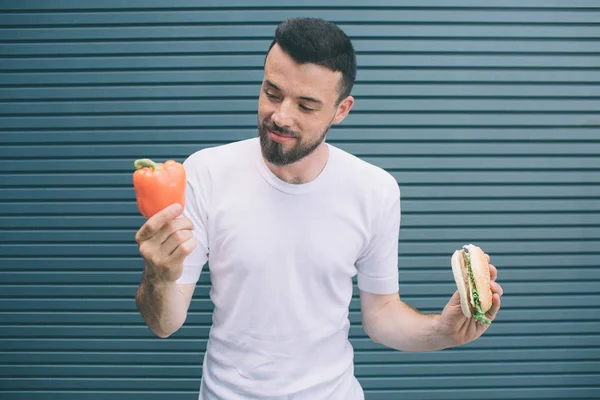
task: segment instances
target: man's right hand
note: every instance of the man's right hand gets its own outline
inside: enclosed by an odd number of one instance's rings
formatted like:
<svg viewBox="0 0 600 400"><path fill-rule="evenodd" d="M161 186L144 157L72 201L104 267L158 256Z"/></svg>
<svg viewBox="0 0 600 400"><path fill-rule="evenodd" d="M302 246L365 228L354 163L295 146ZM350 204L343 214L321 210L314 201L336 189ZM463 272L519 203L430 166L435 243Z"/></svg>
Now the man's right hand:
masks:
<svg viewBox="0 0 600 400"><path fill-rule="evenodd" d="M183 210L179 204L173 204L148 219L137 232L135 237L141 255L144 260L147 278L155 282L174 282L182 275L184 259L195 249L196 245L193 235L193 225L191 220L184 217L178 218Z"/></svg>

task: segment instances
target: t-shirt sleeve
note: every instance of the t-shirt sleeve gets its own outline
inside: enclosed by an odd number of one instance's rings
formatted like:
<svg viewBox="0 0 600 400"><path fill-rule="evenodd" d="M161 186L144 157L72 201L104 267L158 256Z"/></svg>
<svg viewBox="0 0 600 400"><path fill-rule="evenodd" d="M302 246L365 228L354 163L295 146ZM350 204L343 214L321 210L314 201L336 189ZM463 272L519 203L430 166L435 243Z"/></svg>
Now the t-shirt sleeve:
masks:
<svg viewBox="0 0 600 400"><path fill-rule="evenodd" d="M180 284L197 283L200 277L202 270L208 259L209 250L208 239L208 215L210 184L210 175L207 168L200 160L199 154L195 154L189 158L184 163L187 177L186 194L186 203L182 216L191 219L193 226L193 235L196 242L196 247L185 259L183 265L183 272L180 278L176 282Z"/></svg>
<svg viewBox="0 0 600 400"><path fill-rule="evenodd" d="M363 251L356 263L358 288L363 291L375 294L389 294L398 292L399 288L398 257L398 244L400 224L400 191L396 181L393 177L393 182L385 186L385 193L379 205L373 225L373 230L370 241Z"/></svg>

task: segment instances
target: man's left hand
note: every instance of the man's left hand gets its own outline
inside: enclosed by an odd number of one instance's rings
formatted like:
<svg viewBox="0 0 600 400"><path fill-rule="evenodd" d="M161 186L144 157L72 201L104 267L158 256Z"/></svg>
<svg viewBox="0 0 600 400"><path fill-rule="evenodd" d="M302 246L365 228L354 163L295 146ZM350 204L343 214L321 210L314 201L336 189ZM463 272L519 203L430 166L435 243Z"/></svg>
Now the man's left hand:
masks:
<svg viewBox="0 0 600 400"><path fill-rule="evenodd" d="M458 289L443 310L440 323L443 332L452 338L455 343L459 345L471 342L479 338L491 325L476 321L474 318L466 318L461 309L460 297ZM500 309L501 302L501 298L503 294L503 289L497 282L498 271L494 265L489 264L490 271L492 298L492 305L490 309L486 314L486 317L493 321L496 317ZM490 261L490 257L486 254L488 261Z"/></svg>

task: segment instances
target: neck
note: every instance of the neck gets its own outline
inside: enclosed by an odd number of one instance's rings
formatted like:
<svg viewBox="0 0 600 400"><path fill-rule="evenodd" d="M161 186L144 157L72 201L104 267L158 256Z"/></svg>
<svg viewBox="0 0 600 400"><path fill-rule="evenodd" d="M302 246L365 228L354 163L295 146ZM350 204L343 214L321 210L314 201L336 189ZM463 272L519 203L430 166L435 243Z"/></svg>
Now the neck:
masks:
<svg viewBox="0 0 600 400"><path fill-rule="evenodd" d="M265 163L272 173L280 179L288 183L295 184L302 184L310 182L317 178L326 166L329 156L329 150L327 145L324 141L321 145L310 154L299 161L295 163L283 166L274 165L265 160Z"/></svg>

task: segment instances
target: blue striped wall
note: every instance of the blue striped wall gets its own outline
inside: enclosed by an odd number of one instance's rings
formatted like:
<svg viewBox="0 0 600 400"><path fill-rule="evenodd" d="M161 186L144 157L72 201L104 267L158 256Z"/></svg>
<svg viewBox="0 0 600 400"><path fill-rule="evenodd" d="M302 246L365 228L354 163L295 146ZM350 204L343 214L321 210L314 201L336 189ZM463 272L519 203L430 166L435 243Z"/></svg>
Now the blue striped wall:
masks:
<svg viewBox="0 0 600 400"><path fill-rule="evenodd" d="M211 314L208 273L201 277L186 325L169 340L158 339L146 328L135 307L134 297L142 268L133 235L144 221L137 211L131 182L132 160L142 157L184 159L195 150L255 136L257 98L264 57L278 21L295 16L318 16L336 22L352 37L358 54L357 103L350 116L330 133L330 142L393 173L403 192L399 259L401 296L424 312L440 311L455 288L449 265L450 253L464 243L476 242L485 248L498 268L505 293L500 317L481 340L460 348L426 354L398 353L373 344L361 330L358 297L351 303L351 338L356 351L356 372L369 400L418 399L600 399L600 5L597 1L533 0L495 2L470 0L372 1L311 0L289 6L276 1L108 0L31 0L0 3L0 398L10 400L131 400L196 399Z"/></svg>

